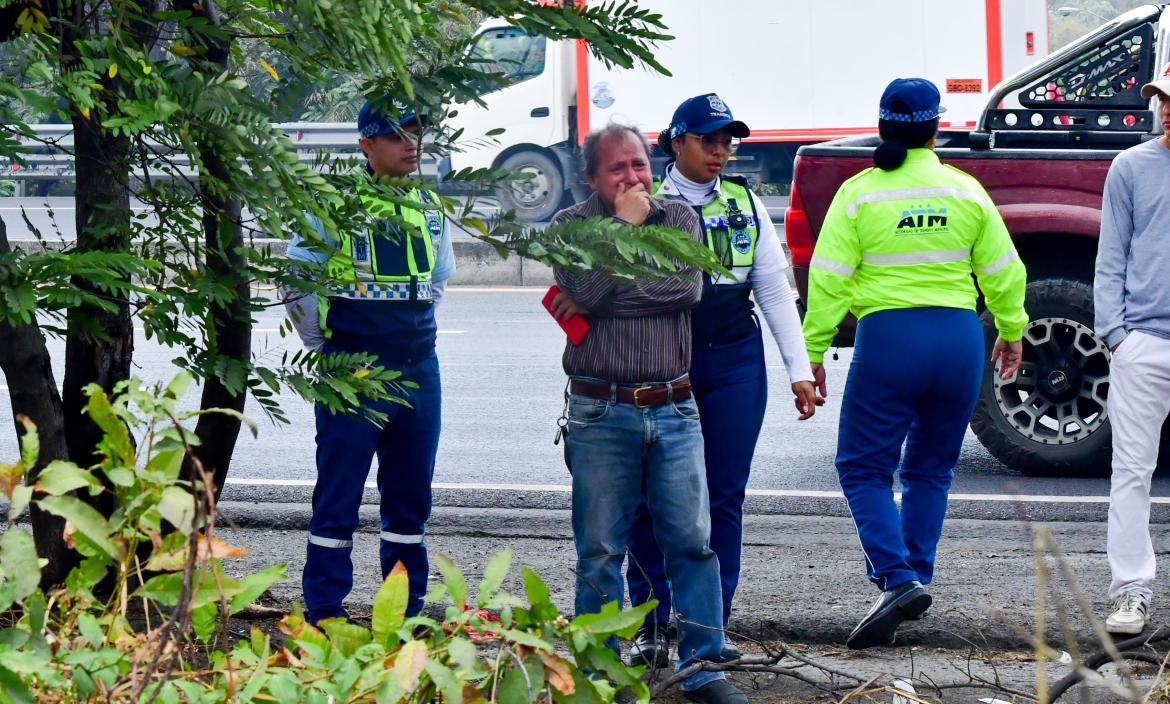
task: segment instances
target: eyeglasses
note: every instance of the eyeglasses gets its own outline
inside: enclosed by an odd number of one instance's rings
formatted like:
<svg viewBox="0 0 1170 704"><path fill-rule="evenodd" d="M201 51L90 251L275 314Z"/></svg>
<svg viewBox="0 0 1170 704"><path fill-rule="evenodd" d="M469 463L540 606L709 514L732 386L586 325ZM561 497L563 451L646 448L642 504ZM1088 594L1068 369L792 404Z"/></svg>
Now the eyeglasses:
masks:
<svg viewBox="0 0 1170 704"><path fill-rule="evenodd" d="M702 149L708 152L714 152L721 148L732 154L736 152L740 142L739 138L722 135L716 133L699 135L687 132L686 136L700 140Z"/></svg>

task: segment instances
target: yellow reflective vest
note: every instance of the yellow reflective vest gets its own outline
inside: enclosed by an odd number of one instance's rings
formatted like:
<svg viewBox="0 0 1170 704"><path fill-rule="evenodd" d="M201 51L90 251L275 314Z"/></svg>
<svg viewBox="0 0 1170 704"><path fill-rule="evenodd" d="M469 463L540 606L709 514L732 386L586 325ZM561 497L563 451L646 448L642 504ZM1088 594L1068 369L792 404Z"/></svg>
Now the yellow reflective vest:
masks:
<svg viewBox="0 0 1170 704"><path fill-rule="evenodd" d="M361 199L367 211L374 219L371 231L358 233L339 232L340 242L325 266L327 275L338 283L334 287L336 296L350 299L432 301L432 274L436 260L435 249L443 234L444 215L436 195L428 191L410 190L404 192L403 198L414 206L405 207L372 195L362 194ZM382 215L394 215L406 226L401 227Z"/></svg>
<svg viewBox="0 0 1170 704"><path fill-rule="evenodd" d="M332 339L333 331L328 322L333 298L366 301L395 301L429 305L434 301L432 274L436 264L436 248L442 239L446 219L436 194L423 190L404 191L403 198L411 204L404 206L383 199L375 195L363 193L361 199L369 214L374 218L369 231L356 233L338 232L339 242L325 265L326 276L332 281L333 293L327 297L317 297L318 324L325 339Z"/></svg>
<svg viewBox="0 0 1170 704"><path fill-rule="evenodd" d="M891 172L872 167L847 180L834 196L818 238L810 265L807 310L803 328L811 362L820 363L846 313L851 310L858 319L877 311L902 308L939 307L975 310L978 296L973 273L1001 337L1009 341L1019 340L1029 319L1023 307L1027 274L994 203L976 178L941 162L932 149L911 149L904 164Z"/></svg>

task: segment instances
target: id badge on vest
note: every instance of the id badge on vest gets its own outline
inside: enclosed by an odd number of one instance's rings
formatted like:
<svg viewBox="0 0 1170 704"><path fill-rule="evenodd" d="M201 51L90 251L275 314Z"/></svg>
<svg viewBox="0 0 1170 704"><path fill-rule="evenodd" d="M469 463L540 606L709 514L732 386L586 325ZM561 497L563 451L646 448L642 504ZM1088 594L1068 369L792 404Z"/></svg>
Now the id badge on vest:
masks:
<svg viewBox="0 0 1170 704"><path fill-rule="evenodd" d="M351 238L352 258L355 275L359 278L372 279L373 275L372 267L370 235L366 232L361 235L355 236Z"/></svg>
<svg viewBox="0 0 1170 704"><path fill-rule="evenodd" d="M443 230L442 219L438 212L434 211L427 211L425 214L426 225L431 237L432 247L437 251L442 238Z"/></svg>

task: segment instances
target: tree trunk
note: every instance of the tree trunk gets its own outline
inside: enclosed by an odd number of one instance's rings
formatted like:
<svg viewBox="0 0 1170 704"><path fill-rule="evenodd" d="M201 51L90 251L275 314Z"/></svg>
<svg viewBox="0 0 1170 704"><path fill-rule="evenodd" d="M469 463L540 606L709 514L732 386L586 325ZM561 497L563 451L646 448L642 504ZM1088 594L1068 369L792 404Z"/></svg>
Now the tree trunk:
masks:
<svg viewBox="0 0 1170 704"><path fill-rule="evenodd" d="M26 476L26 483L33 484L41 470L52 461L68 459L61 399L56 384L44 336L35 319L29 324L14 326L0 320L0 368L6 378L14 420L24 415L37 426L40 448L37 461ZM76 555L67 548L63 539L64 520L41 510L34 503L30 511L38 555L49 562L42 571L41 586L48 587L62 583L75 563ZM5 222L0 218L0 255L10 251ZM16 432L18 439L27 431L17 419Z"/></svg>
<svg viewBox="0 0 1170 704"><path fill-rule="evenodd" d="M243 364L250 362L251 346L251 328L249 275L240 220L241 206L239 199L222 196L222 187L217 190L211 183L218 180L221 184L230 181L229 171L214 144L204 139L199 146L199 155L202 166L200 177L207 274L218 281L231 284L234 296L224 304L213 303L209 308L208 333L210 349L219 355ZM217 500L225 482L241 425L237 418L223 414L207 414L199 418L195 431L201 442L187 459L187 473L194 474L194 459L214 478L214 494ZM217 376L208 376L204 383L200 408L227 408L242 413L246 400L246 388L233 393ZM201 34L196 37L204 51L201 57L193 61L197 69L216 74L226 71L230 57L230 41ZM218 14L212 0L179 0L175 9L187 10L206 19L211 26L220 26Z"/></svg>
<svg viewBox="0 0 1170 704"><path fill-rule="evenodd" d="M74 278L76 286L108 300L113 306L109 311L93 305L81 305L68 311L64 382L62 392L66 439L70 458L80 466L90 466L100 461L96 448L103 434L84 412L87 401L83 388L96 383L112 396L115 384L129 378L135 341L128 297L101 291L83 278ZM87 116L75 109L73 115L76 185L76 251L129 252L132 242L130 203L131 143L127 136L117 136L103 129L97 110ZM71 3L72 21L67 24L62 39L62 70L70 70L81 62L79 44L106 31L100 13L83 2ZM157 2L145 0L139 4L140 14L129 18L130 38L148 52L157 39L157 27L153 17ZM105 100L116 100L121 77L102 76ZM114 510L113 492L104 492L91 502L105 516Z"/></svg>
<svg viewBox="0 0 1170 704"><path fill-rule="evenodd" d="M203 223L206 235L206 266L209 274L220 280L233 279L234 296L225 303L211 305L209 324L213 333L208 337L215 341L215 351L220 355L244 363L250 361L251 343L250 293L246 257L241 251L243 244L242 230L239 225L240 205L239 200L210 197L205 190ZM240 420L230 415L215 413L200 416L195 429L201 443L192 452L204 470L214 476L214 494L217 500L224 485L241 426ZM234 393L216 376L208 376L204 382L200 409L226 408L242 412L246 402L246 388ZM213 172L224 170L222 163L214 160L205 147L202 151L204 167ZM188 457L188 472L194 469Z"/></svg>
<svg viewBox="0 0 1170 704"><path fill-rule="evenodd" d="M95 449L102 437L101 429L83 412L87 402L83 388L94 382L112 396L115 384L129 378L134 341L129 302L125 297L100 291L81 277L73 281L79 288L107 298L115 306L109 311L90 305L79 305L68 313L63 394L66 439L70 458L80 466L90 466L100 461ZM97 119L75 114L73 120L75 142L77 250L115 252L130 250L129 140L104 133ZM113 511L113 494L105 492L97 497L95 507L106 516Z"/></svg>

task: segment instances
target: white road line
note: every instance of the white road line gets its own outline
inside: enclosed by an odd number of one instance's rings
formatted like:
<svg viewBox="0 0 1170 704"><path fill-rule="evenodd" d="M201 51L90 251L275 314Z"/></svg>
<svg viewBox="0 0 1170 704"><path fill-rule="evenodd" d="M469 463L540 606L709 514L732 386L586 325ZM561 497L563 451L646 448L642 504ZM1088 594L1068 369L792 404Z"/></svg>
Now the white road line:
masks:
<svg viewBox="0 0 1170 704"><path fill-rule="evenodd" d="M967 501L1040 503L1104 504L1109 502L1109 496L1022 495L955 493L950 495L950 500ZM571 485L460 483L449 483L437 482L432 485L434 489L476 491L491 490L521 492L571 493ZM766 497L844 499L840 491L816 490L785 490L747 489L747 495ZM225 484L240 486L309 487L315 485L315 480L295 479L236 479L228 478ZM1170 504L1170 497L1153 497L1152 502L1156 504ZM365 482L366 488L376 488L376 482Z"/></svg>
<svg viewBox="0 0 1170 704"><path fill-rule="evenodd" d="M548 289L544 287L519 286L503 287L491 287L469 286L454 285L447 288L447 292L472 293L528 293L544 292Z"/></svg>
<svg viewBox="0 0 1170 704"><path fill-rule="evenodd" d="M228 478L224 481L226 485L252 486L281 486L285 487L304 486L315 486L315 480L304 480L288 479L274 480L252 479L238 479ZM375 483L366 483L367 487L376 488Z"/></svg>
<svg viewBox="0 0 1170 704"><path fill-rule="evenodd" d="M952 493L949 498L954 501L1004 502L1067 504L1108 504L1109 496L1028 495ZM472 491L492 490L522 492L572 493L570 485L513 484L460 483L432 483L433 489ZM782 490L748 489L746 493L750 496L785 498L805 498L844 499L840 491L815 490ZM311 487L315 485L315 480L289 479L262 479L228 478L225 484L232 486ZM1151 503L1161 505L1170 505L1170 497L1151 497ZM375 482L365 482L365 488L378 488ZM0 385L0 390L8 390L7 385Z"/></svg>
<svg viewBox="0 0 1170 704"><path fill-rule="evenodd" d="M275 333L280 331L280 328L252 328L252 333ZM466 334L467 330L439 330L437 334ZM144 328L140 327L134 327L135 332L144 332Z"/></svg>

